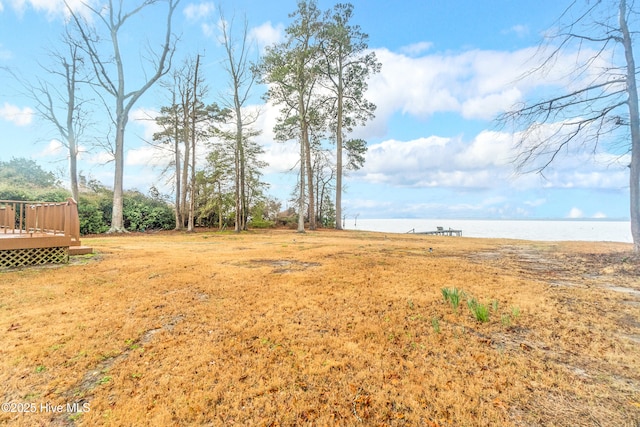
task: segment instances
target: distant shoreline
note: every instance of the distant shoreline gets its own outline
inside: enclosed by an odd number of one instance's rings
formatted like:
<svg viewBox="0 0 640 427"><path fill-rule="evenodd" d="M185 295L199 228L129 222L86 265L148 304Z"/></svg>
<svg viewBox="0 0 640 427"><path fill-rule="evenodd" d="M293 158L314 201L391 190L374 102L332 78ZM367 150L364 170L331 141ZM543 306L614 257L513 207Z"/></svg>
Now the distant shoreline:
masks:
<svg viewBox="0 0 640 427"><path fill-rule="evenodd" d="M378 218L362 217L358 216L357 221L372 220L415 220L419 221L428 220L457 221L553 221L576 222L625 222L630 223L630 218L472 218L468 217L460 218L409 218L404 217L390 218ZM347 217L347 221L353 221L355 217Z"/></svg>
<svg viewBox="0 0 640 427"><path fill-rule="evenodd" d="M603 241L627 243L632 243L632 239L629 221L605 219L519 219L515 220L493 219L450 219L444 218L424 219L406 218L384 219L347 219L344 225L344 229L383 232L389 233L426 232L435 231L439 227L446 229L462 230L462 237L487 238L498 238L540 241Z"/></svg>

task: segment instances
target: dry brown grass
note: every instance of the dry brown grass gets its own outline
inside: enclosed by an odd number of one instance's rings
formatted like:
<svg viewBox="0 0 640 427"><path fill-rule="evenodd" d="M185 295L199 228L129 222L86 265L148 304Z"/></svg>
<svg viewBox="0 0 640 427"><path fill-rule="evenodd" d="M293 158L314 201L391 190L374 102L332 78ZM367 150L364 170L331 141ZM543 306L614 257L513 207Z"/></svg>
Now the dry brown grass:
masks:
<svg viewBox="0 0 640 427"><path fill-rule="evenodd" d="M0 423L15 425L244 425L289 426L297 425L520 426L636 426L640 421L640 271L638 260L629 258L630 245L598 243L550 243L321 231L300 235L286 230L236 235L219 233L135 235L84 239L98 254L63 267L29 268L0 272L0 393L2 400L36 409L35 413L0 413ZM487 324L473 320L464 300L456 314L441 296L442 287L457 287L484 303L498 302ZM89 404L90 412L54 414L43 410L46 404L62 405L74 402Z"/></svg>

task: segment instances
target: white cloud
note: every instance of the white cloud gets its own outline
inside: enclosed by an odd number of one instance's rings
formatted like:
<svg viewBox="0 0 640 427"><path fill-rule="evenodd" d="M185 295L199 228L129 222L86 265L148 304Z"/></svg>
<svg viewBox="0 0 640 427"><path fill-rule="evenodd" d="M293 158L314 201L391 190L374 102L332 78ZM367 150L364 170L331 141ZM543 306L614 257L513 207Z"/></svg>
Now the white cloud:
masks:
<svg viewBox="0 0 640 427"><path fill-rule="evenodd" d="M442 57L435 55L417 58L412 58L394 53L385 49L378 49L375 54L382 65L381 72L372 77L367 95L377 106L376 115L377 119L386 122L390 116L396 112L407 113L419 117L425 117L437 111L458 111L460 106L450 87L446 84L444 74L448 73L446 64ZM448 69L453 71L453 67L449 66Z"/></svg>
<svg viewBox="0 0 640 427"><path fill-rule="evenodd" d="M411 56L415 56L425 52L433 47L433 43L424 41L401 47L400 50L401 52Z"/></svg>
<svg viewBox="0 0 640 427"><path fill-rule="evenodd" d="M191 21L197 21L204 20L210 17L215 11L215 7L214 3L210 2L203 2L198 4L194 3L188 4L185 8L183 12L186 18Z"/></svg>
<svg viewBox="0 0 640 427"><path fill-rule="evenodd" d="M113 161L114 161L113 154L105 151L99 151L99 152L88 155L85 160L88 164L93 165L104 165ZM113 172L111 171L107 176L112 180Z"/></svg>
<svg viewBox="0 0 640 427"><path fill-rule="evenodd" d="M364 199L356 198L352 199L348 197L344 202L349 206L350 210L364 209L365 210L374 210L389 209L394 207L394 204L391 202L372 199Z"/></svg>
<svg viewBox="0 0 640 427"><path fill-rule="evenodd" d="M601 212L596 212L592 217L592 218L597 219L602 219L607 218L607 215L605 213Z"/></svg>
<svg viewBox="0 0 640 427"><path fill-rule="evenodd" d="M509 109L522 99L522 93L517 88L505 89L499 93L493 93L488 95L480 96L468 99L462 103L461 113L464 118L474 119L474 118L487 120L491 120L501 113Z"/></svg>
<svg viewBox="0 0 640 427"><path fill-rule="evenodd" d="M45 13L50 20L60 17L69 18L69 7L73 12L78 12L86 18L90 19L91 13L85 6L97 6L96 0L67 0L65 5L65 0L11 0L11 5L14 11L19 15L23 15L27 8L31 8L37 12Z"/></svg>
<svg viewBox="0 0 640 427"><path fill-rule="evenodd" d="M564 156L553 163L544 171L544 175L530 173L517 176L516 184L523 190L534 188L551 189L555 188L566 189L596 189L616 191L622 191L628 188L628 169L621 165L616 167L601 164L588 153L576 153L572 155Z"/></svg>
<svg viewBox="0 0 640 427"><path fill-rule="evenodd" d="M33 117L35 113L31 108L27 107L21 108L17 106L5 102L3 106L0 109L0 118L1 118L18 126L26 126L32 123Z"/></svg>
<svg viewBox="0 0 640 427"><path fill-rule="evenodd" d="M218 29L218 25L214 24L207 23L203 23L202 22L201 27L203 33L207 38L211 38L215 36Z"/></svg>
<svg viewBox="0 0 640 427"><path fill-rule="evenodd" d="M60 157L64 152L64 146L61 141L56 139L52 139L44 150L39 153L39 157L46 157L53 156Z"/></svg>
<svg viewBox="0 0 640 427"><path fill-rule="evenodd" d="M513 164L515 138L509 133L484 130L470 140L459 137L446 137L433 136L404 141L390 139L369 146L364 167L353 176L362 181L400 187L431 188L491 189L504 190L511 189L526 190L534 188L587 189L597 188L602 190L621 191L628 187L628 171L623 162L612 163L613 156L578 152L569 152L548 167L543 176L536 174L516 175ZM546 203L545 199L526 201L525 206L535 207Z"/></svg>
<svg viewBox="0 0 640 427"><path fill-rule="evenodd" d="M266 174L273 173L286 173L290 172L295 173L300 158L298 141L276 142L273 130L279 115L279 107L274 106L270 101L263 105L249 105L244 109L247 115L255 117L257 114L257 120L252 126L253 129L262 130L260 134L254 138L255 142L263 148L264 152L260 159L269 165L261 171Z"/></svg>
<svg viewBox="0 0 640 427"><path fill-rule="evenodd" d="M516 25L515 25L508 29L503 31L502 33L505 34L514 34L518 37L524 37L528 35L529 35L530 31L528 27L528 26L520 24Z"/></svg>
<svg viewBox="0 0 640 427"><path fill-rule="evenodd" d="M283 142L285 143L273 142L263 146L264 152L260 159L264 161L269 165L263 170L263 173L283 173L298 170L298 166L300 157L299 152L299 144L294 141Z"/></svg>
<svg viewBox="0 0 640 427"><path fill-rule="evenodd" d="M583 211L576 207L573 207L567 215L566 217L571 219L575 219L582 218L584 217Z"/></svg>
<svg viewBox="0 0 640 427"><path fill-rule="evenodd" d="M141 136L145 141L152 142L154 133L162 131L162 129L156 122L155 118L161 114L154 109L152 109L141 107L130 112L129 116L129 120L142 127L143 133Z"/></svg>
<svg viewBox="0 0 640 427"><path fill-rule="evenodd" d="M511 217L516 213L520 216L528 216L528 212L518 208L511 208L506 198L502 197L493 197L471 202L451 199L441 201L398 203L366 199L345 199L344 204L349 213L348 217L353 218L353 214L359 212L372 213L379 218L425 218L425 214L430 218L461 217L484 217L488 216Z"/></svg>
<svg viewBox="0 0 640 427"><path fill-rule="evenodd" d="M471 143L466 143L460 138L446 138L434 136L408 141L387 140L370 146L366 156L366 162L363 169L355 174L365 181L390 184L396 186L421 187L442 187L489 188L495 185L497 181L507 181L510 174L510 167L507 160L510 152L510 139L508 135L496 132L483 131Z"/></svg>
<svg viewBox="0 0 640 427"><path fill-rule="evenodd" d="M540 199L525 201L524 204L531 207L536 207L541 206L547 203L547 200L543 198L538 198Z"/></svg>
<svg viewBox="0 0 640 427"><path fill-rule="evenodd" d="M284 24L279 24L274 27L269 21L261 25L253 28L249 32L249 38L255 41L261 52L267 46L269 46L279 42L283 39L284 31Z"/></svg>
<svg viewBox="0 0 640 427"><path fill-rule="evenodd" d="M216 39L218 43L222 46L224 44L222 36L225 26L228 32L230 29L231 23L222 19L218 19L216 23L210 23L206 22L201 24L201 27L204 35L208 38Z"/></svg>
<svg viewBox="0 0 640 427"><path fill-rule="evenodd" d="M600 74L609 64L605 63L605 56L589 63L594 52L588 49L559 56L553 63L555 67L548 70L541 66L544 56L537 48L526 48L514 51L472 50L454 53L438 52L415 57L405 53L415 54L418 50L416 45L412 50L407 47L395 52L382 48L374 50L382 66L381 71L370 79L367 97L377 105L376 118L367 127L368 134L363 137L378 136L384 134L387 122L393 114L400 113L413 116L424 120L436 113L458 113L465 119L490 120L520 102L535 90L554 88L570 89L578 86L585 81L596 81L603 78ZM572 76L570 70L576 70L576 64L589 64L580 76ZM527 71L537 67L543 69L537 74L528 74Z"/></svg>
<svg viewBox="0 0 640 427"><path fill-rule="evenodd" d="M393 175L404 170L405 172L418 171L435 167L440 164L447 147L447 145L451 143L451 139L433 136L428 138L421 138L406 142L394 140L389 140L376 144L370 146L366 155L366 161L364 169L364 173L382 173L386 175Z"/></svg>
<svg viewBox="0 0 640 427"><path fill-rule="evenodd" d="M215 6L213 2L203 2L199 3L192 3L187 5L183 11L184 14L187 20L193 23L197 22L201 22L200 26L204 35L208 38L214 37L217 32L219 24L211 23L207 21L215 14Z"/></svg>
<svg viewBox="0 0 640 427"><path fill-rule="evenodd" d="M377 105L376 117L369 127L370 135L380 136L384 131L389 118L397 112L424 119L436 113L458 113L469 119L490 119L519 101L529 87L527 82L519 82L515 84L526 68L522 65L536 52L532 49L525 49L514 52L500 52L475 50L454 54L436 53L419 57L411 57L384 49L376 49L375 53L382 66L381 71L370 79L367 97Z"/></svg>
<svg viewBox="0 0 640 427"><path fill-rule="evenodd" d="M161 167L163 168L167 166L172 162L174 154L169 150L155 147L153 146L147 145L132 149L127 151L125 163L128 166L144 166Z"/></svg>
<svg viewBox="0 0 640 427"><path fill-rule="evenodd" d="M456 153L454 157L454 161L456 166L466 169L485 169L495 167L501 167L509 164L513 156L512 145L512 138L510 134L492 131L481 131L470 144L462 148L460 152Z"/></svg>

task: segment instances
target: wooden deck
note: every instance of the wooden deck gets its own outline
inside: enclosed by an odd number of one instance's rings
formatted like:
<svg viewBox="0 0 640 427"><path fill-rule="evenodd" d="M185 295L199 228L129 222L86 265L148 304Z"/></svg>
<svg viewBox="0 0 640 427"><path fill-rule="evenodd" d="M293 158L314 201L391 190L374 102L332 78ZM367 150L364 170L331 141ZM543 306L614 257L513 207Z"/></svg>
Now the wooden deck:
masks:
<svg viewBox="0 0 640 427"><path fill-rule="evenodd" d="M0 200L0 267L7 267L34 264L43 264L49 262L67 262L69 255L92 253L92 249L81 245L80 239L77 203L71 198L64 202L32 202Z"/></svg>
<svg viewBox="0 0 640 427"><path fill-rule="evenodd" d="M62 234L44 233L40 232L32 233L20 233L13 229L13 232L8 232L0 233L0 250L31 249L36 248L59 247L72 247L72 242L70 236L66 236Z"/></svg>

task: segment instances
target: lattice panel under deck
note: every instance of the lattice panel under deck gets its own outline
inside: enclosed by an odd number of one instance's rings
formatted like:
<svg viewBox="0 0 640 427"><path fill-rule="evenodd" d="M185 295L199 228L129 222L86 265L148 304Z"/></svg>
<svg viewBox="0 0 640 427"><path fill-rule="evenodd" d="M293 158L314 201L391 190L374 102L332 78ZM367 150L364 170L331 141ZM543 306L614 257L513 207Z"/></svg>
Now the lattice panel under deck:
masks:
<svg viewBox="0 0 640 427"><path fill-rule="evenodd" d="M28 265L37 265L53 263L68 263L69 259L68 251L68 247L54 247L50 248L21 249L9 250L4 250L0 251L0 268L16 267Z"/></svg>

